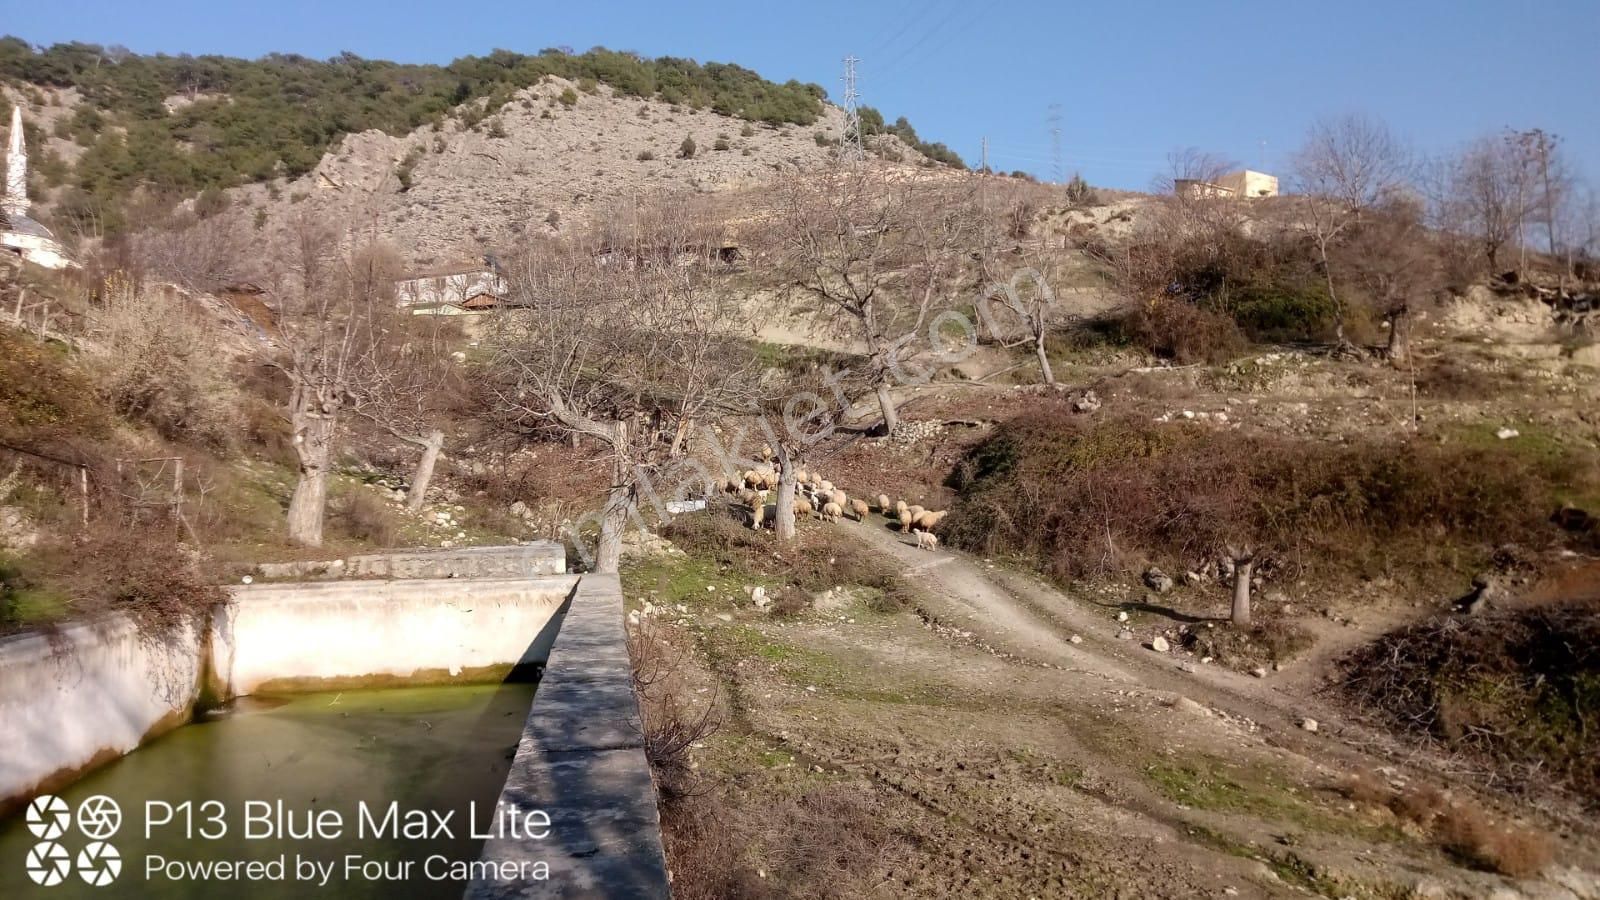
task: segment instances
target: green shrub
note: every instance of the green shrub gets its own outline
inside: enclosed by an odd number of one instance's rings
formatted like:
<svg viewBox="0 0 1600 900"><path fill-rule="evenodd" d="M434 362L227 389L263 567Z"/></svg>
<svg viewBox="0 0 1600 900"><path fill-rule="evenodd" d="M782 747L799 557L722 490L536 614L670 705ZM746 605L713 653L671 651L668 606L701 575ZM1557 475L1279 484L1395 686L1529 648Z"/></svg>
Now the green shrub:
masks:
<svg viewBox="0 0 1600 900"><path fill-rule="evenodd" d="M557 99L563 105L569 108L574 107L578 101L578 94L570 87L563 90Z"/></svg>
<svg viewBox="0 0 1600 900"><path fill-rule="evenodd" d="M1258 341L1321 341L1333 338L1336 321L1336 308L1323 286L1315 284L1303 289L1284 284L1249 285L1237 291L1230 300L1231 313L1234 320L1250 339Z"/></svg>
<svg viewBox="0 0 1600 900"><path fill-rule="evenodd" d="M696 155L697 148L692 136L686 136L679 148L678 154L679 158L688 159L692 158Z"/></svg>

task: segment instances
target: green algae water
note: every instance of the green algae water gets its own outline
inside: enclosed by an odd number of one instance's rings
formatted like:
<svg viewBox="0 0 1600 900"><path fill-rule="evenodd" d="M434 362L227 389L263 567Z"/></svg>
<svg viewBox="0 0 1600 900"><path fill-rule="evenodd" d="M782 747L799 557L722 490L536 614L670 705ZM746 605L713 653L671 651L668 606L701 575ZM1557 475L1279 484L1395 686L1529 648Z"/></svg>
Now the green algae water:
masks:
<svg viewBox="0 0 1600 900"><path fill-rule="evenodd" d="M24 812L0 823L0 898L298 898L310 895L345 898L459 898L467 883L461 866L477 858L533 697L533 685L508 683L245 698L224 714L182 727L58 792L74 820L56 841L74 865L59 884L41 886L28 870L49 871L53 858L28 859L41 840L29 828ZM107 841L120 856L121 869L110 883L96 887L82 876L106 870L95 858L79 859L93 838L82 828L84 800L109 796L120 809L120 826Z"/></svg>

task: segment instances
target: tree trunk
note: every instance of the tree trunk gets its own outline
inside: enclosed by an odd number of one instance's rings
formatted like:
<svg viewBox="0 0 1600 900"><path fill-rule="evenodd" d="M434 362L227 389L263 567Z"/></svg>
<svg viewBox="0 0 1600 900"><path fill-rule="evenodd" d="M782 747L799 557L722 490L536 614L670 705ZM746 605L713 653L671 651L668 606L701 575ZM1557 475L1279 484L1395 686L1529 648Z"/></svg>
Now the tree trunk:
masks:
<svg viewBox="0 0 1600 900"><path fill-rule="evenodd" d="M288 509L287 522L288 536L294 542L311 547L319 547L322 543L323 521L327 499L327 479L331 463L335 420L333 416L306 412L296 412L295 445L299 462L299 478Z"/></svg>
<svg viewBox="0 0 1600 900"><path fill-rule="evenodd" d="M1048 385L1055 385L1055 380L1046 350L1044 332L1040 331L1035 335L1035 351L1039 362L1044 383Z"/></svg>
<svg viewBox="0 0 1600 900"><path fill-rule="evenodd" d="M611 488L602 514L599 540L593 570L597 573L617 573L620 566L622 536L627 524L628 514L632 507L634 489L632 485L618 485Z"/></svg>
<svg viewBox="0 0 1600 900"><path fill-rule="evenodd" d="M1410 324L1409 308L1402 306L1393 311L1390 318L1390 328L1386 351L1386 356L1392 364L1399 366L1408 363L1410 358Z"/></svg>
<svg viewBox="0 0 1600 900"><path fill-rule="evenodd" d="M888 377L884 375L879 381L876 390L876 395L881 407L884 423L884 431L886 435L892 434L898 425L898 416Z"/></svg>
<svg viewBox="0 0 1600 900"><path fill-rule="evenodd" d="M1235 580L1231 612L1232 625L1239 627L1248 627L1251 623L1251 582L1253 567L1253 556L1235 560Z"/></svg>
<svg viewBox="0 0 1600 900"><path fill-rule="evenodd" d="M424 504L426 493L429 487L437 461L442 451L444 432L436 429L429 433L423 445L423 451L416 468L409 488L406 503L408 509L414 512L420 510Z"/></svg>
<svg viewBox="0 0 1600 900"><path fill-rule="evenodd" d="M776 503L774 526L776 538L780 541L792 540L796 534L795 507L796 483L795 464L789 453L784 448L778 447L779 481Z"/></svg>

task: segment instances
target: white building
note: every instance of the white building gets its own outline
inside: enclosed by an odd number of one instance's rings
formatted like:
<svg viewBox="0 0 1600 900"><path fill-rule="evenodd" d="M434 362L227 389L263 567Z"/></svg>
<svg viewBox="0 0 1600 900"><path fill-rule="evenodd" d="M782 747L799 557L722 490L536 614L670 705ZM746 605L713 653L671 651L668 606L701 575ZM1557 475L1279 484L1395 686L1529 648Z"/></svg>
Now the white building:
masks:
<svg viewBox="0 0 1600 900"><path fill-rule="evenodd" d="M417 313L450 314L488 309L503 303L508 293L508 285L501 275L482 264L477 264L409 274L398 280L395 285L397 303Z"/></svg>
<svg viewBox="0 0 1600 900"><path fill-rule="evenodd" d="M29 217L30 202L27 196L27 158L20 106L13 106L6 159L4 193L0 198L0 250L16 254L26 261L46 268L59 269L76 265L67 256L64 248L46 227Z"/></svg>
<svg viewBox="0 0 1600 900"><path fill-rule="evenodd" d="M1195 179L1175 179L1175 193L1191 199L1212 198L1254 198L1279 196L1279 181L1277 177L1251 170L1243 170L1222 175L1209 182Z"/></svg>

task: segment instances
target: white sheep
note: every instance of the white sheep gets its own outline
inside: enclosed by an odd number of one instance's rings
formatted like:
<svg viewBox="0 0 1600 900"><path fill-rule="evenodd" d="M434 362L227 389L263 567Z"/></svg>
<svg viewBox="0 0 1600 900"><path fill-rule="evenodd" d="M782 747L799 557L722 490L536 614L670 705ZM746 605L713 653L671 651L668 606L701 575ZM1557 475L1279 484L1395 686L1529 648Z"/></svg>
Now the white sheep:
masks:
<svg viewBox="0 0 1600 900"><path fill-rule="evenodd" d="M877 497L877 503L879 511L885 515L889 513L891 508L887 495L880 493Z"/></svg>
<svg viewBox="0 0 1600 900"><path fill-rule="evenodd" d="M897 517L901 527L902 532L910 531L914 522L915 518L911 513L909 508L902 507L898 511Z"/></svg>
<svg viewBox="0 0 1600 900"><path fill-rule="evenodd" d="M843 511L841 507L837 504L830 502L822 506L822 520L830 522L837 522Z"/></svg>
<svg viewBox="0 0 1600 900"><path fill-rule="evenodd" d="M855 499L850 501L850 505L854 513L855 518L859 521L864 521L870 510L869 504L865 501L860 499Z"/></svg>
<svg viewBox="0 0 1600 900"><path fill-rule="evenodd" d="M944 518L948 511L927 511L918 516L914 517L913 526L914 528L925 532L930 531Z"/></svg>
<svg viewBox="0 0 1600 900"><path fill-rule="evenodd" d="M837 489L828 494L828 499L842 508L846 508L849 503L849 499L847 495L844 491Z"/></svg>
<svg viewBox="0 0 1600 900"><path fill-rule="evenodd" d="M927 531L917 532L917 547L920 549L933 550L937 549L938 539L937 535Z"/></svg>

